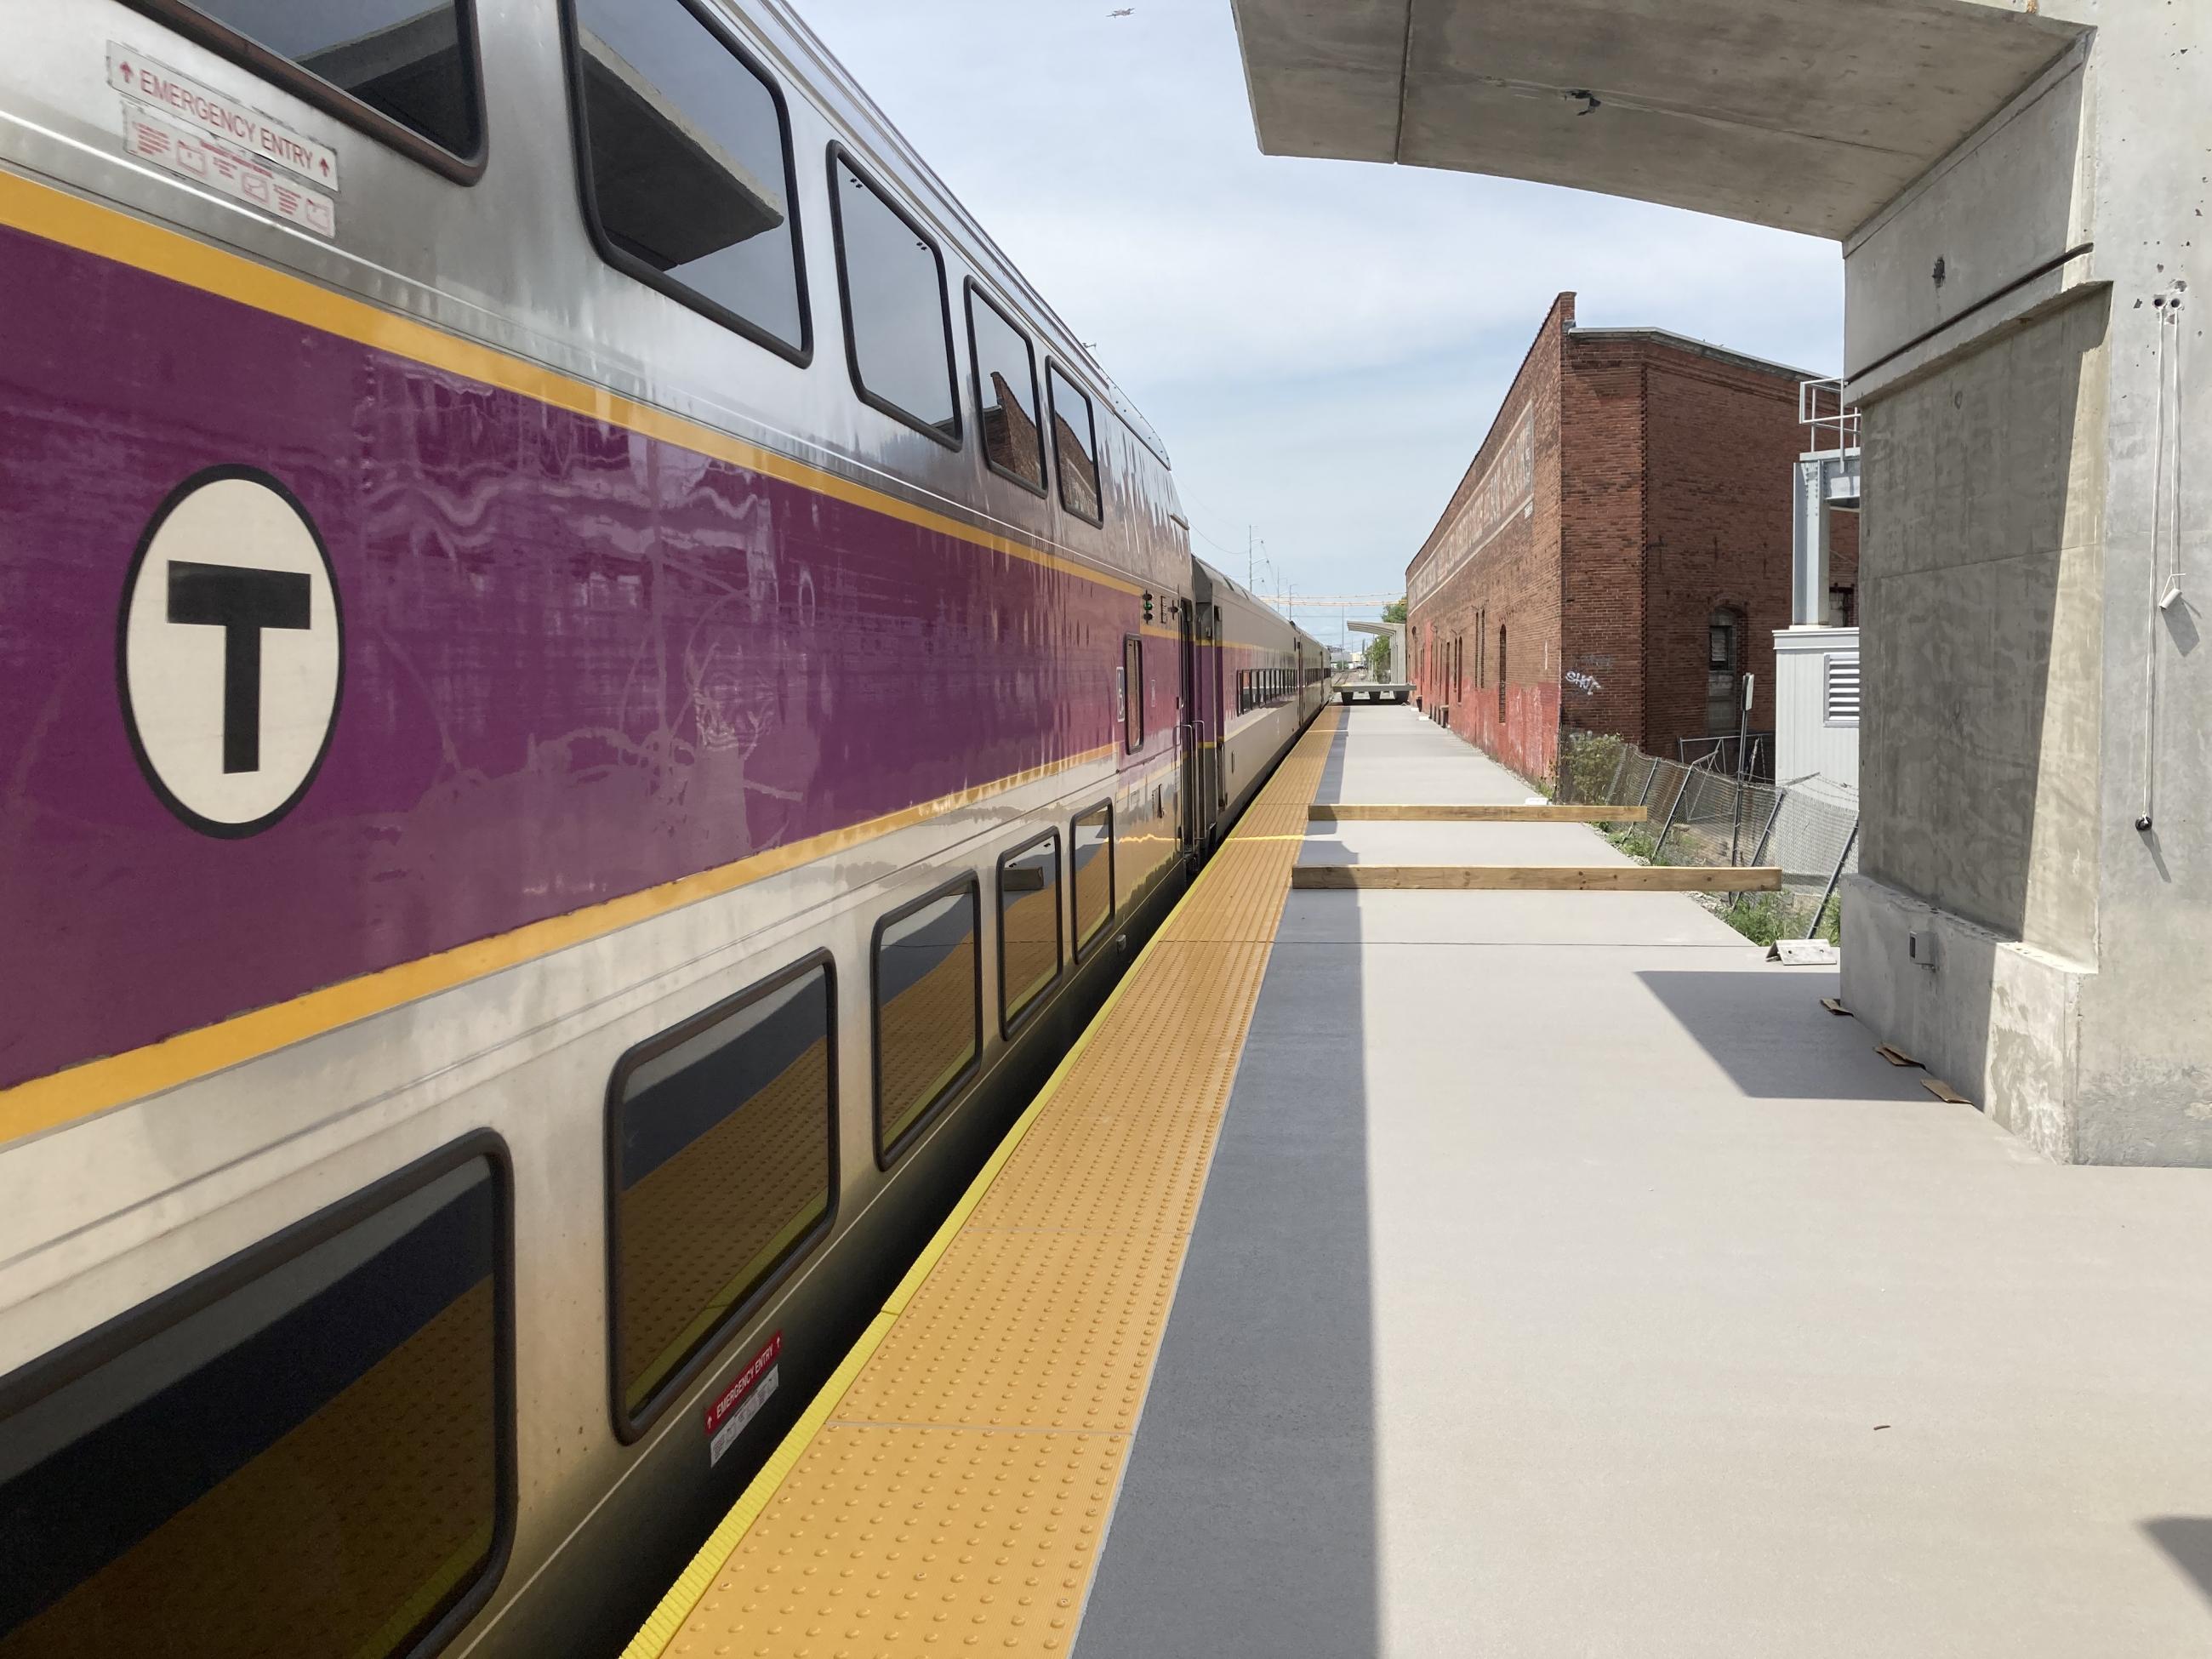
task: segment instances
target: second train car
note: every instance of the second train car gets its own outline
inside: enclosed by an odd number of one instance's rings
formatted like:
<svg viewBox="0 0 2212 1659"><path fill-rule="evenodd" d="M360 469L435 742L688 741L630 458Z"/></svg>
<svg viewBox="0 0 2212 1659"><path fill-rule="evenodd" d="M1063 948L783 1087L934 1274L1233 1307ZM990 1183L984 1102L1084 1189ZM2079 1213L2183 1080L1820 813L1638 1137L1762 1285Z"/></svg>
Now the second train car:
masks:
<svg viewBox="0 0 2212 1659"><path fill-rule="evenodd" d="M12 16L0 73L0 1656L562 1656L611 1653L834 1366L933 1222L1324 696L1321 647L1191 554L1165 451L1080 345L787 8L771 0L56 0Z"/></svg>

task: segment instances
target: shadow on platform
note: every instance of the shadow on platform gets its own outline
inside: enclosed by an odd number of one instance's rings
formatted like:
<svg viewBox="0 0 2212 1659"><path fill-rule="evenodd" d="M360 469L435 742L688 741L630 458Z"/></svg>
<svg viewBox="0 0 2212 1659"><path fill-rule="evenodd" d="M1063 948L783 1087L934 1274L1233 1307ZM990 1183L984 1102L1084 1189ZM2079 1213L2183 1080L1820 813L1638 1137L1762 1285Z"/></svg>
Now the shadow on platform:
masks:
<svg viewBox="0 0 2212 1659"><path fill-rule="evenodd" d="M2142 1528L2190 1580L2208 1601L2212 1603L2212 1516L2164 1516L2142 1523Z"/></svg>
<svg viewBox="0 0 2212 1659"><path fill-rule="evenodd" d="M1875 1039L1858 1021L1830 1014L1820 1000L1837 994L1838 976L1832 972L1777 967L1759 975L1738 971L1649 970L1636 976L1747 1096L1765 1098L1900 1100L1923 1098L1918 1069L1893 1067L1872 1052Z"/></svg>
<svg viewBox="0 0 2212 1659"><path fill-rule="evenodd" d="M1277 951L1268 968L1075 1652L1079 1659L1158 1659L1172 1654L1257 1659L1308 1654L1358 1659L1378 1653L1376 1489L1364 1048L1356 946ZM1321 793L1328 799L1343 754L1340 733Z"/></svg>

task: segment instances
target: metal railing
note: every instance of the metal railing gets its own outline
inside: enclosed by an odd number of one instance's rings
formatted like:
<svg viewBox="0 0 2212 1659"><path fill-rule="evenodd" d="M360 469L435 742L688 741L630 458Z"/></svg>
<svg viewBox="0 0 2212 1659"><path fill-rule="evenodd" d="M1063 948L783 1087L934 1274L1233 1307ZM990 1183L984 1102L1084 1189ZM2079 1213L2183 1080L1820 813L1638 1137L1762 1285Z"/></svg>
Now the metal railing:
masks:
<svg viewBox="0 0 2212 1659"><path fill-rule="evenodd" d="M1774 732L1767 731L1709 737L1679 738L1677 761L1686 766L1705 767L1731 776L1746 776L1755 781L1772 781Z"/></svg>
<svg viewBox="0 0 2212 1659"><path fill-rule="evenodd" d="M1654 865L1780 866L1784 886L1776 895L1719 896L1717 904L1760 908L1774 937L1836 937L1838 929L1835 896L1842 876L1857 870L1857 815L1808 793L1753 778L1741 779L1708 763L1686 764L1650 756L1620 738L1578 732L1561 732L1554 797L1562 803L1644 807L1648 821L1608 826L1622 849Z"/></svg>
<svg viewBox="0 0 2212 1659"><path fill-rule="evenodd" d="M1852 451L1860 447L1860 416L1856 406L1844 403L1844 380L1835 378L1806 380L1798 383L1799 422L1811 430L1811 453Z"/></svg>

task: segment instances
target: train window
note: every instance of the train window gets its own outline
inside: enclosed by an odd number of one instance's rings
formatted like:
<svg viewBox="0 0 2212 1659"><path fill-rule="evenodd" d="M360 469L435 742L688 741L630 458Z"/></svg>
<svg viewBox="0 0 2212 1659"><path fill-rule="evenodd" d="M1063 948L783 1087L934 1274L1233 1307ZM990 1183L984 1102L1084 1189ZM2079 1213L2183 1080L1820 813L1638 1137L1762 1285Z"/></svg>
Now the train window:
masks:
<svg viewBox="0 0 2212 1659"><path fill-rule="evenodd" d="M1000 860L998 878L1000 931L1000 994L1002 1032L1010 1036L1016 1024L1060 975L1061 956L1061 919L1059 890L1060 837L1052 830L1006 854Z"/></svg>
<svg viewBox="0 0 2212 1659"><path fill-rule="evenodd" d="M1140 749L1145 738L1146 709L1146 691L1143 670L1141 638L1136 635L1124 636L1123 678L1126 688L1124 730L1126 751L1133 753Z"/></svg>
<svg viewBox="0 0 2212 1659"><path fill-rule="evenodd" d="M131 4L453 178L473 179L479 171L483 135L473 12L468 0L350 0L343 5L302 5L299 0L131 0Z"/></svg>
<svg viewBox="0 0 2212 1659"><path fill-rule="evenodd" d="M1076 950L1079 960L1103 933L1110 921L1114 907L1112 803L1106 801L1073 818L1070 830Z"/></svg>
<svg viewBox="0 0 2212 1659"><path fill-rule="evenodd" d="M504 1152L482 1135L450 1147L105 1326L0 1384L0 1652L12 1656L146 1653L198 1659L296 1652L310 1632L318 1652L378 1656L431 1652L483 1604L505 1562L514 1506L511 1260Z"/></svg>
<svg viewBox="0 0 2212 1659"><path fill-rule="evenodd" d="M833 147L830 171L837 255L843 285L848 352L854 385L863 400L950 447L957 447L961 432L943 268L938 250L916 224Z"/></svg>
<svg viewBox="0 0 2212 1659"><path fill-rule="evenodd" d="M1057 364L1048 364L1048 372L1055 467L1058 471L1061 501L1069 512L1096 525L1103 523L1102 499L1097 461L1097 442L1090 398L1063 374Z"/></svg>
<svg viewBox="0 0 2212 1659"><path fill-rule="evenodd" d="M877 926L872 952L876 1126L878 1162L887 1167L936 1106L951 1097L974 1073L980 1057L981 1036L979 892L973 876L893 913Z"/></svg>
<svg viewBox="0 0 2212 1659"><path fill-rule="evenodd" d="M984 456L990 467L1041 495L1045 493L1044 462L1037 416L1038 395L1033 352L1027 338L986 295L970 283L967 290L972 362Z"/></svg>
<svg viewBox="0 0 2212 1659"><path fill-rule="evenodd" d="M586 218L608 262L796 362L806 361L810 326L800 277L796 201L784 107L777 89L686 0L572 0L571 75Z"/></svg>
<svg viewBox="0 0 2212 1659"><path fill-rule="evenodd" d="M616 1066L609 1087L610 1260L615 1421L624 1439L635 1439L744 1313L750 1299L827 1231L834 1192L834 987L829 956L819 953L629 1050Z"/></svg>

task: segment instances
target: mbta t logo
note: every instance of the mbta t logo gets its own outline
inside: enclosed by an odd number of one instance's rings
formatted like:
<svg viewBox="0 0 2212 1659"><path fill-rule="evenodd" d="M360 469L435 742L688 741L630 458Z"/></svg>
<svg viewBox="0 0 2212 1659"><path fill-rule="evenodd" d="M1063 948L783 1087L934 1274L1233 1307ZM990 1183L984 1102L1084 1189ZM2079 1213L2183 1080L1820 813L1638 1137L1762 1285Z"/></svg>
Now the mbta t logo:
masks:
<svg viewBox="0 0 2212 1659"><path fill-rule="evenodd" d="M301 572L204 564L173 559L167 567L167 621L173 624L219 627L224 630L224 670L222 702L222 770L226 775L260 771L263 672L262 637L264 630L307 630L311 624L313 582Z"/></svg>
<svg viewBox="0 0 2212 1659"><path fill-rule="evenodd" d="M241 468L221 468L191 478L156 512L132 564L118 633L118 668L126 725L142 767L158 795L183 821L212 836L249 836L275 823L304 795L334 731L343 669L342 625L329 559L302 507L271 477Z"/></svg>

